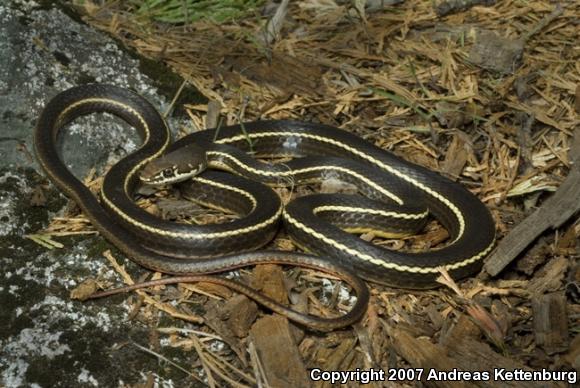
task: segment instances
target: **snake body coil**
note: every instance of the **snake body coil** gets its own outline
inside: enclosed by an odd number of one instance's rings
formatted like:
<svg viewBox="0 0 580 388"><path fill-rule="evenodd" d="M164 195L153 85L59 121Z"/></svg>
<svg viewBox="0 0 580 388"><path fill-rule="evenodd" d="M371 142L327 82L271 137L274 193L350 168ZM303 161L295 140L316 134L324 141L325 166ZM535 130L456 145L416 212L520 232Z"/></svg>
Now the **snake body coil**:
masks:
<svg viewBox="0 0 580 388"><path fill-rule="evenodd" d="M109 85L85 85L62 92L49 102L42 113L35 131L35 149L40 164L54 183L68 196L76 201L102 235L140 265L165 273L181 275L198 275L197 279L226 285L299 323L323 331L352 324L364 313L369 296L366 286L353 272L374 282L408 288L430 288L436 286L437 267L445 267L455 279L472 274L481 267L483 257L492 249L494 238L494 223L486 207L464 188L430 171L402 160L349 133L327 126L286 121L258 122L195 133L172 144L165 122L147 101L132 92ZM369 199L365 201L341 194L302 197L284 207L270 188L225 173L209 171L195 177L185 189L188 194L248 216L230 223L200 227L164 221L145 212L133 203L133 193L139 181L139 174L164 153L182 152L199 146L205 150L209 165L275 186L311 182L335 176L356 185ZM347 282L358 295L357 303L348 313L340 317L326 319L298 313L241 284L224 279L204 275L261 263L288 264L318 269L332 274ZM138 130L144 142L140 148L114 165L104 178L100 203L63 163L56 146L59 130L76 117L95 112L108 112L120 117ZM427 210L448 229L452 242L443 248L422 253L395 252L367 243L345 231L375 230L386 235L408 233L408 224L423 225ZM249 252L266 244L276 231L281 216L289 233L299 246L323 256L332 256L337 262L298 253L265 251ZM302 156L284 164L265 164L257 161L246 153L252 152L257 156Z"/></svg>

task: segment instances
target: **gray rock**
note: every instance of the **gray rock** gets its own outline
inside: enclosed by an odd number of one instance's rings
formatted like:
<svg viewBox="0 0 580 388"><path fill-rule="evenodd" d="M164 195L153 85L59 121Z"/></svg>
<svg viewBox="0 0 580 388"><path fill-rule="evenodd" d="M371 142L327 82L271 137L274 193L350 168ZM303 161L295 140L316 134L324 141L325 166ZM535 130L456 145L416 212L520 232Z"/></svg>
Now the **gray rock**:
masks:
<svg viewBox="0 0 580 388"><path fill-rule="evenodd" d="M119 284L120 280L110 269L101 253L110 246L99 236L69 237L59 239L65 248L49 250L27 239L25 235L37 232L45 226L50 217L61 212L67 201L53 186L46 190L46 206L33 207L30 199L36 187L45 181L33 158L32 133L37 116L44 105L55 94L72 86L88 82L104 82L132 88L145 96L158 108L165 109L166 99L158 96L152 81L139 72L139 62L121 49L112 39L72 19L57 8L43 7L33 1L3 1L0 10L0 269L0 387L36 386L49 387L134 385L152 379L162 386L183 386L194 385L188 376L131 345L133 341L147 348L150 328L138 322L127 321L129 307L124 296L93 302L80 302L69 299L69 292L86 278L97 277ZM133 150L139 143L136 133L118 121L102 115L91 115L72 124L64 142L65 161L79 177L95 164L102 165ZM195 356L178 354L181 358L173 357L169 347L162 347L160 352L180 365L191 365ZM130 263L131 270L142 271Z"/></svg>

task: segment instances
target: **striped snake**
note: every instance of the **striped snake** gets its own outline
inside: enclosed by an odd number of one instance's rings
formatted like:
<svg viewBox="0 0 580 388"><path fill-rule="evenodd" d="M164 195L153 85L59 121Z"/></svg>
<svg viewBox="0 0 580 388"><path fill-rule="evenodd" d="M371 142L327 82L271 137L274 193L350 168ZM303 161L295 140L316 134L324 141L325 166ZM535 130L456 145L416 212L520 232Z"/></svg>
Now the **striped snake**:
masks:
<svg viewBox="0 0 580 388"><path fill-rule="evenodd" d="M76 87L60 93L49 102L41 114L35 132L35 151L40 164L53 183L77 203L101 234L139 265L176 276L173 280L206 281L225 285L302 325L325 331L352 324L364 314L369 297L367 286L359 278L391 286L417 289L434 288L441 266L457 279L477 272L494 244L495 228L490 212L478 199L460 185L424 168L405 161L345 131L324 125L290 121L261 121L197 132L172 143L165 121L146 100L130 91L110 85L93 84ZM340 317L324 318L299 313L240 283L210 274L262 263L286 264L317 269L335 276L349 284L357 296L357 301L350 311ZM58 135L65 125L80 116L95 112L110 112L137 129L143 141L141 147L114 165L104 177L100 201L65 167L56 145ZM134 194L139 183L152 184L177 183L186 198L244 215L231 222L200 226L171 222L152 215L135 205ZM442 248L421 252L399 252L368 243L353 234L371 231L381 237L403 236L418 230L426 223L428 213L432 215L450 232L450 242ZM298 198L284 206L276 193L269 187L316 183L331 178L353 184L363 196L340 194L315 194ZM319 256L289 252L258 250L270 241L278 231L280 220L296 245ZM294 157L286 163L264 163L255 158Z"/></svg>

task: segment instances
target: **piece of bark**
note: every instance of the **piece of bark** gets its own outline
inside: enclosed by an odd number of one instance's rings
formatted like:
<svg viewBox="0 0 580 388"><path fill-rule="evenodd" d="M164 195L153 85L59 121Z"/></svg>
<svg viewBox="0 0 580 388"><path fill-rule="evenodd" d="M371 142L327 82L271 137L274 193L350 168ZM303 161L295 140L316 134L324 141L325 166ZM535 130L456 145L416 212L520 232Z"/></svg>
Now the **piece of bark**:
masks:
<svg viewBox="0 0 580 388"><path fill-rule="evenodd" d="M435 11L439 17L441 17L452 14L457 13L463 12L475 6L491 6L495 4L497 0L450 0L439 3L435 7Z"/></svg>
<svg viewBox="0 0 580 388"><path fill-rule="evenodd" d="M562 357L562 361L566 364L567 367L570 367L576 370L580 370L580 334L577 334L572 341L569 349L567 353Z"/></svg>
<svg viewBox="0 0 580 388"><path fill-rule="evenodd" d="M580 210L580 171L580 126L575 131L574 142L569 153L569 158L572 166L566 179L554 194L544 202L542 206L513 229L501 242L487 261L484 267L487 273L493 276L497 275L510 263L534 240L547 229L559 227L571 217Z"/></svg>
<svg viewBox="0 0 580 388"><path fill-rule="evenodd" d="M502 343L507 335L507 333L511 331L513 321L517 319L513 314L507 304L503 300L499 299L494 299L492 302L491 308L489 313L497 327L497 334L501 333L501 337Z"/></svg>
<svg viewBox="0 0 580 388"><path fill-rule="evenodd" d="M515 269L519 272L521 272L528 276L532 276L537 269L552 257L550 245L551 242L548 240L548 236L541 236L533 243L531 245L527 252L515 263Z"/></svg>
<svg viewBox="0 0 580 388"><path fill-rule="evenodd" d="M468 158L468 154L466 148L466 143L464 139L457 135L454 135L452 142L447 150L445 159L442 166L442 171L449 177L454 180L457 180L464 168Z"/></svg>
<svg viewBox="0 0 580 388"><path fill-rule="evenodd" d="M363 361L365 369L369 369L374 366L378 364L373 351L373 344L371 338L371 334L367 327L365 327L360 323L356 323L353 327L355 331L362 354L364 354Z"/></svg>
<svg viewBox="0 0 580 388"><path fill-rule="evenodd" d="M555 292L532 299L533 321L534 333L536 341L536 345L541 347L550 355L568 350L569 344L568 317L566 307L566 298L564 292Z"/></svg>
<svg viewBox="0 0 580 388"><path fill-rule="evenodd" d="M293 288L288 284L292 284L285 277L281 267L277 265L268 264L264 265L259 265L254 269L251 281L251 286L277 302L288 306L290 298L287 290ZM298 312L308 314L308 294L298 296L297 303L292 303L292 309ZM290 327L291 332L297 342L301 340L304 336L304 331L301 327L292 324Z"/></svg>
<svg viewBox="0 0 580 388"><path fill-rule="evenodd" d="M508 371L516 370L533 371L523 365L494 351L490 346L483 342L469 338L458 338L454 341L449 341L445 346L432 344L428 339L414 338L406 331L396 328L386 328L396 352L408 362L412 368L421 368L425 370L421 380L425 386L434 387L498 387L498 382L494 377L494 371L504 369ZM449 381L426 380L431 370L440 371L463 371L472 373L471 380ZM502 381L500 386L513 387L530 387L529 382L521 381ZM489 379L477 382L474 376L475 371L489 373Z"/></svg>
<svg viewBox="0 0 580 388"><path fill-rule="evenodd" d="M312 382L309 379L309 375L302 360L297 346L290 332L290 328L287 320L280 316L267 316L258 320L251 329L250 334L250 339L254 345L264 371L267 386L276 387L310 387Z"/></svg>
<svg viewBox="0 0 580 388"><path fill-rule="evenodd" d="M574 225L570 225L568 228L560 237L556 242L556 253L562 255L580 255L580 230L578 234Z"/></svg>
<svg viewBox="0 0 580 388"><path fill-rule="evenodd" d="M205 121L206 128L217 128L219 124L219 120L221 108L221 103L218 101L212 100L208 102L208 107L206 117L206 123Z"/></svg>
<svg viewBox="0 0 580 388"><path fill-rule="evenodd" d="M279 303L286 304L288 303L288 294L284 280L284 274L280 266L269 264L264 265L259 265L254 269L251 284L254 289L262 291L266 295Z"/></svg>
<svg viewBox="0 0 580 388"><path fill-rule="evenodd" d="M525 41L518 39L512 39L499 36L494 31L482 30L478 34L475 43L470 50L468 60L472 63L482 68L498 72L504 74L512 74L521 66L523 53L525 45Z"/></svg>
<svg viewBox="0 0 580 388"><path fill-rule="evenodd" d="M448 331L441 339L441 345L445 346L450 344L450 343L462 340L465 338L477 338L481 336L481 329L465 314L461 314L458 319L456 324L451 327Z"/></svg>
<svg viewBox="0 0 580 388"><path fill-rule="evenodd" d="M357 342L355 338L346 338L337 347L330 349L325 349L327 352L319 352L317 355L317 360L325 360L322 365L318 366L320 369L328 371L337 370L348 370L348 360L350 360L353 352L357 353L354 348ZM313 385L318 388L331 388L333 385L329 382L319 381Z"/></svg>
<svg viewBox="0 0 580 388"><path fill-rule="evenodd" d="M226 319L231 330L238 338L243 338L247 336L251 326L257 318L258 312L258 308L257 304L245 296L243 295L237 295L226 303L221 314Z"/></svg>
<svg viewBox="0 0 580 388"><path fill-rule="evenodd" d="M535 115L522 111L518 111L513 115L518 124L516 128L517 128L516 138L515 139L519 147L520 153L520 168L523 173L528 173L533 170L533 155L532 153L534 144L532 137L532 129L536 119Z"/></svg>
<svg viewBox="0 0 580 388"><path fill-rule="evenodd" d="M435 304L431 303L425 307L425 312L429 318L431 326L433 327L433 330L438 331L442 328L445 320L445 318L439 310L437 306Z"/></svg>
<svg viewBox="0 0 580 388"><path fill-rule="evenodd" d="M547 292L559 290L565 281L567 271L569 267L569 259L562 257L554 258L548 262L536 276L528 282L527 288L532 298L539 296Z"/></svg>
<svg viewBox="0 0 580 388"><path fill-rule="evenodd" d="M492 31L486 30L479 30L476 40L470 51L468 59L470 62L480 67L505 74L512 74L521 66L523 53L526 43L531 36L535 35L563 13L563 8L558 4L551 13L538 22L535 27L530 30L517 39L512 39L499 36Z"/></svg>
<svg viewBox="0 0 580 388"><path fill-rule="evenodd" d="M232 349L238 356L243 363L247 365L245 345L241 343L240 338L246 337L252 324L256 319L258 314L258 307L255 302L243 295L236 295L225 303L212 300L206 306L207 312L204 317L205 323L217 333Z"/></svg>
<svg viewBox="0 0 580 388"><path fill-rule="evenodd" d="M482 387L495 387L499 386L506 387L520 387L525 388L537 386L540 387L546 386L553 387L560 387L565 388L565 384L552 381L547 385L536 385L528 381L516 380L512 381L496 379L494 375L494 371L505 369L507 371L521 370L522 371L530 372L534 371L514 359L506 357L495 351L486 343L468 338L449 344L447 351L448 356L457 361L456 368L466 371L490 371L490 381L473 382L475 386Z"/></svg>
<svg viewBox="0 0 580 388"><path fill-rule="evenodd" d="M415 338L405 331L395 328L386 329L392 341L395 351L410 364L412 368L422 368L425 372L421 379L426 386L435 387L469 387L467 383L461 381L453 382L447 382L427 381L426 373L432 368L441 371L451 370L457 367L456 361L446 356L443 346L433 345L428 339L422 338ZM389 367L393 368L394 364Z"/></svg>

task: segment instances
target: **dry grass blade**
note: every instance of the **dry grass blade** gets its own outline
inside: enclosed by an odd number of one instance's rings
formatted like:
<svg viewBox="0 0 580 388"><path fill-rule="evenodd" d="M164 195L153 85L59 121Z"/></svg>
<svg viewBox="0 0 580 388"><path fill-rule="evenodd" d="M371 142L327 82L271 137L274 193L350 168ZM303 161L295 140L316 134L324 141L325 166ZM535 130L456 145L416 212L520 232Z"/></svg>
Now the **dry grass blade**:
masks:
<svg viewBox="0 0 580 388"><path fill-rule="evenodd" d="M503 331L498 323L482 306L475 304L468 306L466 308L467 313L472 317L474 321L482 330L486 335L497 347L501 349L505 349L505 345L504 341L506 333Z"/></svg>
<svg viewBox="0 0 580 388"><path fill-rule="evenodd" d="M136 290L135 292L142 297L145 303L155 306L158 309L167 313L172 317L194 323L203 323L203 318L190 314L181 313L169 303L163 303L152 297L142 290ZM131 276L127 273L124 267L120 266L115 258L110 251L106 251L104 255L109 261L118 274L120 274L127 285L133 285L135 283Z"/></svg>
<svg viewBox="0 0 580 388"><path fill-rule="evenodd" d="M188 334L192 333L198 336L203 337L214 340L223 341L221 337L213 334L191 329L184 328L170 327L159 327L155 329L161 333L168 334L179 333L184 334Z"/></svg>
<svg viewBox="0 0 580 388"><path fill-rule="evenodd" d="M204 382L201 380L195 375L183 367L179 365L173 361L162 355L154 351L140 345L134 342L132 342L133 346L134 346L140 350L156 357L188 375L192 378L202 383Z"/></svg>
<svg viewBox="0 0 580 388"><path fill-rule="evenodd" d="M267 383L267 377L265 373L264 368L257 353L254 343L250 340L248 346L248 351L250 355L250 359L254 374L256 378L258 388L259 387L267 387L271 386Z"/></svg>
<svg viewBox="0 0 580 388"><path fill-rule="evenodd" d="M52 239L53 234L29 234L25 236L25 237L44 247L48 249L61 248L65 247L64 246L64 245Z"/></svg>
<svg viewBox="0 0 580 388"><path fill-rule="evenodd" d="M254 378L240 370L224 359L210 352L207 348L193 332L190 336L194 347L199 357L208 379L208 384L211 386L215 386L216 382L213 378L213 373L214 373L233 387L250 387L251 385L243 384L233 379L236 378L242 378L250 384L255 384L256 382Z"/></svg>
<svg viewBox="0 0 580 388"><path fill-rule="evenodd" d="M437 282L438 282L448 287L452 290L459 296L464 299L464 295L457 284L453 279L445 268L442 267L438 268L438 269L441 275L437 278Z"/></svg>

